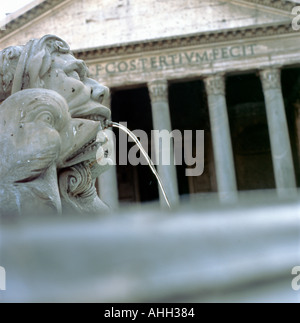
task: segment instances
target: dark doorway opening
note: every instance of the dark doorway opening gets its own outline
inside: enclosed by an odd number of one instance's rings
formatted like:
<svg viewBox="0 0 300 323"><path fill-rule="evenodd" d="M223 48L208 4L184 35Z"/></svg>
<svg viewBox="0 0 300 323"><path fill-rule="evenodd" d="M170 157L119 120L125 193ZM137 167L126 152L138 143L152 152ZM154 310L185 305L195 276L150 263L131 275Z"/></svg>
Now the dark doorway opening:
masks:
<svg viewBox="0 0 300 323"><path fill-rule="evenodd" d="M258 76L255 73L228 77L226 84L226 96L234 157L238 188L240 190L268 189L275 188L275 183L269 136L264 99L261 83Z"/></svg>
<svg viewBox="0 0 300 323"><path fill-rule="evenodd" d="M300 159L300 103L300 68L286 68L282 70L281 78L282 90L284 99L289 132L292 151L296 176L297 184L298 188L300 185L300 169L299 165Z"/></svg>
<svg viewBox="0 0 300 323"><path fill-rule="evenodd" d="M198 176L186 176L185 171L187 167L185 163L176 166L178 179L179 193L180 195L184 195L196 193L201 193L214 192L217 190L214 166L209 118L207 104L207 100L203 82L204 81L199 80L193 81L169 84L169 100L171 119L173 129L179 129L183 135L184 130L192 130L193 136L193 149L196 143L195 135L197 130L204 130L204 171L202 175Z"/></svg>
<svg viewBox="0 0 300 323"><path fill-rule="evenodd" d="M116 122L126 122L129 129L133 131L139 129L144 130L147 134L149 139L148 148L149 155L151 156L151 134L152 124L151 105L147 87L123 90L112 90L111 99L112 120ZM116 146L117 172L119 196L120 202L134 203L135 202L144 202L156 200L159 198L158 191L158 187L156 179L149 167L145 165L140 165L134 166L129 164L125 165L119 165L119 130L114 130L116 137ZM129 141L127 153L134 144Z"/></svg>

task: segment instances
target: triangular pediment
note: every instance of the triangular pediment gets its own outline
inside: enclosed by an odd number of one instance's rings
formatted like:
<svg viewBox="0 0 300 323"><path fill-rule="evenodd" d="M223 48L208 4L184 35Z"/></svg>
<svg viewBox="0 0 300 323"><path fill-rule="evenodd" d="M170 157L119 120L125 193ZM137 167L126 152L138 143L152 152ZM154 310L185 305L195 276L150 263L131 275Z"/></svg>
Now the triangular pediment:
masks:
<svg viewBox="0 0 300 323"><path fill-rule="evenodd" d="M179 0L120 0L116 1L108 0L44 0L35 0L32 6L28 6L27 11L14 14L8 21L6 30L1 31L0 43L1 49L10 45L23 44L32 38L38 38L46 34L55 34L66 40L73 50L81 50L103 46L114 46L119 44L182 36L198 33L218 32L224 30L241 29L258 26L285 24L290 23L293 17L290 10L292 6L297 5L297 1L286 1L282 6L279 1L231 0L226 1L218 0L189 0L185 1Z"/></svg>

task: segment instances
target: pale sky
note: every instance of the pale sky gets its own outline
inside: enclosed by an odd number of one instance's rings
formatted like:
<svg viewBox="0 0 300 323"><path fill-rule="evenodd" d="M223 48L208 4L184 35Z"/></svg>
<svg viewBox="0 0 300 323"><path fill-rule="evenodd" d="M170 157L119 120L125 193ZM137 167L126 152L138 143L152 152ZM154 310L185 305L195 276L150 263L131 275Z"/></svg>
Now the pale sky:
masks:
<svg viewBox="0 0 300 323"><path fill-rule="evenodd" d="M3 18L4 19L6 13L12 13L16 11L29 3L33 1L31 0L1 0L0 9L0 22Z"/></svg>

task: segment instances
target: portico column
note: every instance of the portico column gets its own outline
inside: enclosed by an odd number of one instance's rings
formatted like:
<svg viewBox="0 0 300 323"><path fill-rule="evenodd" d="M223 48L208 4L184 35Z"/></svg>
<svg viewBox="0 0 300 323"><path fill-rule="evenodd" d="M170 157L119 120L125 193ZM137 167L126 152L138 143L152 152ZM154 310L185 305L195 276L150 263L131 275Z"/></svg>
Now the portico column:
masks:
<svg viewBox="0 0 300 323"><path fill-rule="evenodd" d="M148 87L151 100L152 108L152 112L153 126L154 130L166 130L170 133L172 131L171 124L169 107L168 98L168 85L167 80L156 80L148 83ZM161 154L161 150L165 149L164 154L167 150L170 155L170 165L165 165L160 162L158 163L157 168L159 175L160 176L166 191L166 193L171 205L175 206L179 202L178 185L177 181L176 168L174 162L174 150L172 144L168 145L168 147L163 147L161 149L155 143L155 154L158 161ZM159 190L161 205L165 205L165 201L160 189ZM154 141L157 143L157 140Z"/></svg>
<svg viewBox="0 0 300 323"><path fill-rule="evenodd" d="M223 75L212 75L205 78L205 85L208 99L208 103L212 137L217 183L219 198L221 202L233 202L237 201L237 188L234 163L230 132L225 95L225 83Z"/></svg>
<svg viewBox="0 0 300 323"><path fill-rule="evenodd" d="M119 208L118 191L117 176L115 151L114 149L111 157L115 165L111 165L109 169L103 173L98 177L98 187L99 195L102 201L103 201L113 210ZM114 137L111 128L110 131L107 131L107 138L113 142L115 147ZM110 96L103 104L107 107L111 107Z"/></svg>
<svg viewBox="0 0 300 323"><path fill-rule="evenodd" d="M260 76L262 83L265 100L266 109L269 131L273 164L276 186L279 197L288 198L296 195L296 181L291 148L285 110L281 88L280 71L278 68L268 68L260 71Z"/></svg>

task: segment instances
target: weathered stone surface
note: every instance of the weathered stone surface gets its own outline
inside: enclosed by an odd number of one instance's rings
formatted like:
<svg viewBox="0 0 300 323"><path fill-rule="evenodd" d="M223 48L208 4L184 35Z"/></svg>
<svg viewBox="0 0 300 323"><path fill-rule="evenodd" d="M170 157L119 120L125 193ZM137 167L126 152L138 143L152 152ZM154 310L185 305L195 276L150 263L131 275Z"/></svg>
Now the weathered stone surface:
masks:
<svg viewBox="0 0 300 323"><path fill-rule="evenodd" d="M57 34L70 41L72 49L92 48L136 41L181 35L186 35L201 32L209 32L232 28L243 28L254 25L278 23L290 21L289 13L282 11L277 12L266 6L261 6L258 11L257 5L243 2L245 1L195 0L184 1L178 0L164 0L160 1L146 0L121 0L117 1L105 0L100 2L96 0L67 0L60 2L56 6L43 13L42 19L37 16L16 31L12 37L8 37L2 41L2 46L6 47L16 43L22 43L24 39L39 38L44 34L51 33ZM86 36L93 35L93 37Z"/></svg>
<svg viewBox="0 0 300 323"><path fill-rule="evenodd" d="M225 93L225 84L223 75L214 75L205 79L206 90L208 97L208 105L210 113L210 119L214 153L218 190L220 197L220 201L233 203L237 201L237 192L236 177L233 158L228 117Z"/></svg>
<svg viewBox="0 0 300 323"><path fill-rule="evenodd" d="M243 73L273 65L282 66L295 64L299 64L299 33L295 32L288 34L279 34L275 31L270 34L270 38L261 37L255 33L236 39L231 39L229 34L223 38L208 42L204 43L187 44L175 43L171 48L160 48L159 45L153 46L152 50L139 50L135 48L127 47L122 56L117 52L108 52L109 57L105 55L105 51L100 51L85 60L89 68L92 78L105 85L111 88L139 84L146 82L150 82L155 79L166 79L171 81L198 78L202 78L208 75L218 73ZM187 39L192 42L192 38ZM221 44L220 41L227 42ZM86 56L81 53L84 58Z"/></svg>
<svg viewBox="0 0 300 323"><path fill-rule="evenodd" d="M174 162L174 147L166 145L166 143L162 141L160 145L159 133L154 133L154 143L157 162L158 161L165 158L170 161L164 164L159 162L157 168L162 181L171 205L174 206L178 205L179 201L178 187L176 173L176 168ZM148 89L151 100L152 108L153 129L160 131L168 131L170 134L172 130L171 122L168 99L168 84L166 80L154 80L148 84ZM165 201L161 190L159 191L161 203L165 206Z"/></svg>
<svg viewBox="0 0 300 323"><path fill-rule="evenodd" d="M262 70L260 73L266 104L266 109L272 152L272 157L277 190L280 197L284 199L296 194L296 180L291 147L285 109L281 88L280 74L280 70L275 68Z"/></svg>
<svg viewBox="0 0 300 323"><path fill-rule="evenodd" d="M87 67L83 61L77 59L71 54L68 44L58 37L51 35L47 35L39 39L30 40L25 46L16 46L5 49L0 53L1 59L0 71L1 79L0 98L6 99L0 107L2 125L0 138L2 146L1 180L3 184L28 183L39 179L43 187L47 181L48 188L43 189L43 194L56 205L55 209L59 212L61 208L60 194L67 209L78 211L100 212L107 208L97 196L94 183L96 178L108 168L111 150L110 144L99 139L98 132L104 130L104 122L110 115L110 110L101 104L108 94L108 89L88 77ZM18 187L18 198L21 202L18 212L22 209L23 189ZM7 194L12 197L13 192L5 193L2 205L7 199ZM59 185L56 181L59 176ZM97 161L101 161L101 166Z"/></svg>
<svg viewBox="0 0 300 323"><path fill-rule="evenodd" d="M57 169L63 166L66 160L87 143L88 138L95 138L98 131L98 123L90 120L71 118L66 101L58 94L52 90L38 89L27 89L16 93L3 102L0 109L1 128L0 135L1 163L0 172L0 213L5 216L12 214L18 215L34 212L40 214L50 211L60 213L62 209L57 177ZM60 176L64 178L60 183L60 190L66 203L69 199L69 194L65 194L70 190L70 185L74 183L74 179L70 179L64 171ZM81 211L96 211L92 207L93 203L97 203L96 195L90 195L88 207ZM91 176L88 180L80 181L81 186L93 184ZM74 204L73 210L78 209L78 203ZM102 203L102 209L107 209ZM67 178L67 184L63 183Z"/></svg>
<svg viewBox="0 0 300 323"><path fill-rule="evenodd" d="M8 28L5 35L0 40L0 47L3 48L16 43L22 44L32 38L38 38L47 33L56 33L68 40L72 49L83 57L89 66L92 78L111 88L150 82L155 79L166 79L171 80L189 78L198 78L202 75L226 71L230 73L262 68L272 63L281 65L292 64L299 64L299 33L292 30L291 21L295 16L279 1L275 3L269 1L259 5L256 1L235 0L231 1L209 0L201 1L191 0L183 3L179 0L154 2L150 0L135 1L131 0L114 1L106 0L99 4L96 0L55 1L56 5L50 5L47 0L24 15L24 20L31 16L35 17L11 33ZM16 16L12 23L18 23Z"/></svg>

